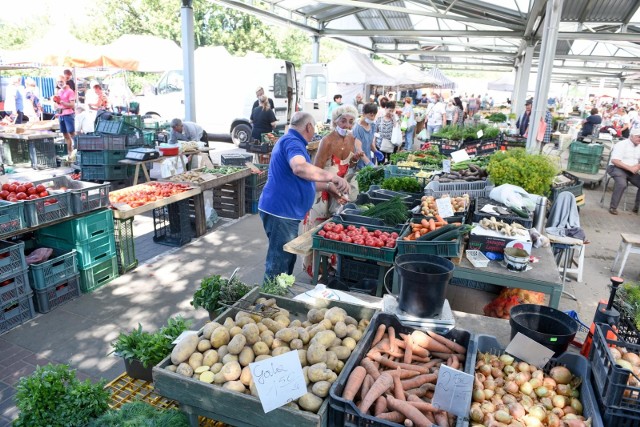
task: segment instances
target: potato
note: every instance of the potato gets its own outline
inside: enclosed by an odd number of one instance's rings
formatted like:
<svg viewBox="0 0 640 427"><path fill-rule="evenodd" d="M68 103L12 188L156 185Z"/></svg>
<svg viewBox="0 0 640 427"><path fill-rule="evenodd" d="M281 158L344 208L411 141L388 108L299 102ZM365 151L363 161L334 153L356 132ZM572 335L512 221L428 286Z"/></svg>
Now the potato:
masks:
<svg viewBox="0 0 640 427"><path fill-rule="evenodd" d="M237 355L227 354L222 358L222 363L225 364L229 363L233 361L238 361L238 357Z"/></svg>
<svg viewBox="0 0 640 427"><path fill-rule="evenodd" d="M238 362L239 360L240 365L244 367L247 366L254 361L255 357L253 350L249 347L248 346L243 348L238 357Z"/></svg>
<svg viewBox="0 0 640 427"><path fill-rule="evenodd" d="M299 339L294 339L289 343L289 347L292 349L297 349L295 350L301 349L304 347L304 343Z"/></svg>
<svg viewBox="0 0 640 427"><path fill-rule="evenodd" d="M198 342L197 349L198 351L203 353L208 350L211 349L211 344L209 340L210 339L202 339Z"/></svg>
<svg viewBox="0 0 640 427"><path fill-rule="evenodd" d="M298 333L298 338L301 339L304 344L308 344L309 341L311 337L310 338L309 332L305 329L301 327L300 327L296 329Z"/></svg>
<svg viewBox="0 0 640 427"><path fill-rule="evenodd" d="M331 321L333 326L339 322L344 322L347 316L347 314L345 310L339 307L332 307L325 312L324 319Z"/></svg>
<svg viewBox="0 0 640 427"><path fill-rule="evenodd" d="M350 316L346 316L344 322L347 325L356 325L356 327L358 323L356 319Z"/></svg>
<svg viewBox="0 0 640 427"><path fill-rule="evenodd" d="M272 298L265 300L262 304L269 307L273 307L276 306L276 302L275 298Z"/></svg>
<svg viewBox="0 0 640 427"><path fill-rule="evenodd" d="M276 338L277 339L274 339L272 343L271 348L274 349L279 347L288 346L288 343Z"/></svg>
<svg viewBox="0 0 640 427"><path fill-rule="evenodd" d="M215 374L219 373L222 369L223 365L223 363L219 362L211 366L210 371L214 373Z"/></svg>
<svg viewBox="0 0 640 427"><path fill-rule="evenodd" d="M326 354L327 355L326 364L328 369L335 370L339 361L339 360L335 352L331 351L327 351Z"/></svg>
<svg viewBox="0 0 640 427"><path fill-rule="evenodd" d="M299 349L297 350L299 359L302 367L306 366L307 365L306 350L302 349Z"/></svg>
<svg viewBox="0 0 640 427"><path fill-rule="evenodd" d="M190 357L188 361L189 366L194 370L202 365L203 358L203 354L198 352L194 352Z"/></svg>
<svg viewBox="0 0 640 427"><path fill-rule="evenodd" d="M287 317L283 315L277 315L274 320L278 323L284 328L288 327L290 322L290 319Z"/></svg>
<svg viewBox="0 0 640 427"><path fill-rule="evenodd" d="M331 345L336 337L336 333L330 330L326 330L317 333L311 340L310 343L313 344L315 343L323 345L325 348Z"/></svg>
<svg viewBox="0 0 640 427"><path fill-rule="evenodd" d="M330 386L331 388L331 383L327 381L321 381L314 383L312 387L312 393L321 398L323 398L327 396L329 392Z"/></svg>
<svg viewBox="0 0 640 427"><path fill-rule="evenodd" d="M260 332L261 333L268 330L267 326L260 322L261 323L257 323L258 328Z"/></svg>
<svg viewBox="0 0 640 427"><path fill-rule="evenodd" d="M285 406L289 407L296 410L300 410L300 408L298 404L292 401L288 403Z"/></svg>
<svg viewBox="0 0 640 427"><path fill-rule="evenodd" d="M366 329L370 322L370 320L366 319L361 319L358 323L358 329L362 330Z"/></svg>
<svg viewBox="0 0 640 427"><path fill-rule="evenodd" d="M256 305L259 304L265 305L265 303L267 299L263 297L261 297L257 299L255 303Z"/></svg>
<svg viewBox="0 0 640 427"><path fill-rule="evenodd" d="M260 355L255 358L254 362L259 362L261 361L273 357L269 354L264 354L266 355Z"/></svg>
<svg viewBox="0 0 640 427"><path fill-rule="evenodd" d="M328 347L332 347L339 346L341 345L342 341L341 339L336 337Z"/></svg>
<svg viewBox="0 0 640 427"><path fill-rule="evenodd" d="M247 323L242 328L242 332L246 339L246 343L249 345L252 345L259 341L260 337L260 332L258 326L254 323Z"/></svg>
<svg viewBox="0 0 640 427"><path fill-rule="evenodd" d="M327 370L327 374L326 381L332 383L336 381L338 376L336 373L330 370Z"/></svg>
<svg viewBox="0 0 640 427"><path fill-rule="evenodd" d="M342 341L341 345L346 347L350 350L353 351L355 348L357 344L356 340L351 337L345 337Z"/></svg>
<svg viewBox="0 0 640 427"><path fill-rule="evenodd" d="M247 312L241 310L237 312L234 319L237 325L240 319L245 318L251 318L251 314Z"/></svg>
<svg viewBox="0 0 640 427"><path fill-rule="evenodd" d="M251 382L249 386L250 394L255 397L259 397L257 390L257 389L253 380L251 380Z"/></svg>
<svg viewBox="0 0 640 427"><path fill-rule="evenodd" d="M274 336L275 336L273 332L269 330L260 333L260 338L270 349L272 345L274 340Z"/></svg>
<svg viewBox="0 0 640 427"><path fill-rule="evenodd" d="M213 383L215 375L213 372L209 371L204 371L206 372L201 373L199 377L199 380L206 383Z"/></svg>
<svg viewBox="0 0 640 427"><path fill-rule="evenodd" d="M360 339L362 338L363 334L361 330L357 329L356 330L349 332L348 335L349 337L354 339L356 342L361 340Z"/></svg>
<svg viewBox="0 0 640 427"><path fill-rule="evenodd" d="M312 324L310 321L306 320L307 321L302 322L302 327L306 328L313 325Z"/></svg>
<svg viewBox="0 0 640 427"><path fill-rule="evenodd" d="M338 361L338 363L335 372L339 374L342 370L344 367L345 363L342 361Z"/></svg>
<svg viewBox="0 0 640 427"><path fill-rule="evenodd" d="M224 365L220 373L222 374L226 381L235 381L240 377L242 369L240 365L237 361L230 361Z"/></svg>
<svg viewBox="0 0 640 427"><path fill-rule="evenodd" d="M297 330L301 325L301 321L299 319L295 319L290 323L288 327L293 328Z"/></svg>
<svg viewBox="0 0 640 427"><path fill-rule="evenodd" d="M218 349L222 346L228 344L230 340L230 336L229 331L226 327L220 326L213 331L210 340L213 348Z"/></svg>
<svg viewBox="0 0 640 427"><path fill-rule="evenodd" d="M343 322L341 321L336 323L336 325L334 325L333 330L338 338L342 339L343 338L347 336L347 325Z"/></svg>
<svg viewBox="0 0 640 427"><path fill-rule="evenodd" d="M274 358L275 357L288 352L292 350L287 346L281 346L274 349L271 354Z"/></svg>
<svg viewBox="0 0 640 427"><path fill-rule="evenodd" d="M341 360L346 361L349 357L351 353L350 349L344 346L334 346L336 347L331 347L327 350L332 351L336 354L338 359Z"/></svg>
<svg viewBox="0 0 640 427"><path fill-rule="evenodd" d="M229 333L232 338L236 336L237 335L242 333L242 331L241 327L237 326L233 326L229 331Z"/></svg>
<svg viewBox="0 0 640 427"><path fill-rule="evenodd" d="M284 328L275 333L275 338L280 340L286 343L288 343L294 339L298 339L298 333L295 329L291 328Z"/></svg>
<svg viewBox="0 0 640 427"><path fill-rule="evenodd" d="M275 315L278 316L282 315L290 319L291 317L290 313L288 310L281 307L278 307L279 312Z"/></svg>
<svg viewBox="0 0 640 427"><path fill-rule="evenodd" d="M310 383L308 376L308 374L309 366L304 366L302 370L303 374L303 378L304 378L306 386L307 385L311 384Z"/></svg>
<svg viewBox="0 0 640 427"><path fill-rule="evenodd" d="M220 385L225 383L226 381L224 375L221 373L223 372L219 372L214 375L214 383Z"/></svg>
<svg viewBox="0 0 640 427"><path fill-rule="evenodd" d="M217 327L222 326L217 322L209 322L204 325L203 330L203 338L208 339L210 339L212 333Z"/></svg>
<svg viewBox="0 0 640 427"><path fill-rule="evenodd" d="M353 331L358 329L357 325L350 324L348 325L347 326L347 334L351 333Z"/></svg>
<svg viewBox="0 0 640 427"><path fill-rule="evenodd" d="M194 368L194 373L197 374L201 374L204 372L205 372L209 371L210 367L205 365L202 365L195 369Z"/></svg>
<svg viewBox="0 0 640 427"><path fill-rule="evenodd" d="M244 385L248 387L249 387L251 382L252 378L251 372L249 366L245 366L242 370L240 377L240 382Z"/></svg>
<svg viewBox="0 0 640 427"><path fill-rule="evenodd" d="M324 315L325 313L326 312L321 309L312 309L308 311L307 315L307 319L310 323L314 324L318 323L324 319Z"/></svg>
<svg viewBox="0 0 640 427"><path fill-rule="evenodd" d="M265 343L261 341L255 343L252 347L254 354L257 356L268 354L270 354L270 350L269 346Z"/></svg>
<svg viewBox="0 0 640 427"><path fill-rule="evenodd" d="M324 345L317 343L312 343L307 349L307 359L308 363L312 365L317 363L326 362L327 359L326 348Z"/></svg>
<svg viewBox="0 0 640 427"><path fill-rule="evenodd" d="M262 322L267 328L275 334L276 332L286 326L287 325L283 326L281 323L274 321L275 320L269 318L265 318Z"/></svg>
<svg viewBox="0 0 640 427"><path fill-rule="evenodd" d="M221 359L228 354L229 354L228 347L227 345L224 345L217 349L217 354L218 352L219 359Z"/></svg>
<svg viewBox="0 0 640 427"><path fill-rule="evenodd" d="M192 368L188 364L183 362L179 364L177 368L176 373L187 377L191 377L194 373Z"/></svg>
<svg viewBox="0 0 640 427"><path fill-rule="evenodd" d="M312 327L311 327L309 331L309 335L310 339L313 339L317 333L321 332L328 330L323 326L325 325L317 325Z"/></svg>
<svg viewBox="0 0 640 427"><path fill-rule="evenodd" d="M177 368L177 366L175 365L170 365L165 368L165 369L171 372L176 372Z"/></svg>
<svg viewBox="0 0 640 427"><path fill-rule="evenodd" d="M195 333L190 333L185 336L176 344L171 353L171 360L174 365L178 365L183 362L189 359L189 358L196 350L199 340L199 336Z"/></svg>
<svg viewBox="0 0 640 427"><path fill-rule="evenodd" d="M324 326L326 330L330 330L334 327L333 326L332 322L328 319L324 319L318 324Z"/></svg>
<svg viewBox="0 0 640 427"><path fill-rule="evenodd" d="M317 413L323 403L323 399L317 396L312 393L307 393L298 399L298 405L303 409L315 413Z"/></svg>
<svg viewBox="0 0 640 427"><path fill-rule="evenodd" d="M234 321L231 317L227 317L223 323L223 326L227 328L229 331L234 325L235 327L235 323Z"/></svg>
<svg viewBox="0 0 640 427"><path fill-rule="evenodd" d="M204 352L202 364L204 365L211 366L218 362L219 356L217 351L212 349L211 349Z"/></svg>
<svg viewBox="0 0 640 427"><path fill-rule="evenodd" d="M236 326L242 328L246 325L251 324L256 325L256 323L254 319L250 317L243 317L236 321Z"/></svg>
<svg viewBox="0 0 640 427"><path fill-rule="evenodd" d="M228 349L230 354L236 355L240 354L240 353L246 344L246 339L244 335L240 333L238 335L234 336L232 340L230 341L228 345Z"/></svg>

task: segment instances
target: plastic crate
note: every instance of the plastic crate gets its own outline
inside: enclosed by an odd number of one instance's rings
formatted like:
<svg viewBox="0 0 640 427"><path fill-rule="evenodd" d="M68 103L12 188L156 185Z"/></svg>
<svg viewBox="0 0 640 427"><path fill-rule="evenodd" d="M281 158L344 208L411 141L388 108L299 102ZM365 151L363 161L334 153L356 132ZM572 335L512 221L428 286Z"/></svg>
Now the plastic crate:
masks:
<svg viewBox="0 0 640 427"><path fill-rule="evenodd" d="M7 302L16 299L25 297L31 294L31 290L29 286L29 282L26 268L24 268L14 272L13 274L4 277L0 283L0 304L3 305Z"/></svg>
<svg viewBox="0 0 640 427"><path fill-rule="evenodd" d="M599 158L602 154L604 150L604 145L595 143L593 144L587 144L580 142L572 142L569 148L570 154L573 153L583 154L591 156L596 156Z"/></svg>
<svg viewBox="0 0 640 427"><path fill-rule="evenodd" d="M600 156L595 156L579 154L570 153L567 168L567 170L575 172L590 174L597 174L600 166Z"/></svg>
<svg viewBox="0 0 640 427"><path fill-rule="evenodd" d="M105 235L113 234L114 226L113 211L106 209L76 218L38 230L36 234L39 241L47 237L65 242L68 247L73 248L76 243L86 240L99 238Z"/></svg>
<svg viewBox="0 0 640 427"><path fill-rule="evenodd" d="M33 318L35 314L31 291L29 294L25 297L1 303L0 308L0 334L8 331L13 328L18 326Z"/></svg>
<svg viewBox="0 0 640 427"><path fill-rule="evenodd" d="M127 152L126 150L106 150L102 151L78 151L77 163L81 166L93 166L112 165L116 165L119 160L123 160L126 156Z"/></svg>
<svg viewBox="0 0 640 427"><path fill-rule="evenodd" d="M0 282L12 276L21 271L26 270L27 266L24 252L25 246L24 242L17 242L1 241L0 239Z"/></svg>
<svg viewBox="0 0 640 427"><path fill-rule="evenodd" d="M94 266L116 255L115 241L113 233L108 233L96 238L92 238L87 240L77 241L74 245L66 241L62 241L54 237L44 236L40 236L37 238L39 245L47 246L56 249L76 249L77 253L77 264L80 269L86 269Z"/></svg>
<svg viewBox="0 0 640 427"><path fill-rule="evenodd" d="M491 154L496 151L500 150L502 142L499 137L494 139L486 140L481 142L477 144L476 149L476 156L482 156Z"/></svg>
<svg viewBox="0 0 640 427"><path fill-rule="evenodd" d="M400 167L396 165L387 165L384 170L385 178L393 178L395 177L400 178L407 177L412 178L419 182L423 187L427 185L431 180L431 177L417 177L416 174L424 170L422 169L414 168Z"/></svg>
<svg viewBox="0 0 640 427"><path fill-rule="evenodd" d="M125 220L114 219L114 232L118 265L118 269L121 275L137 267L138 261L136 258L134 241L133 226L133 218L123 219Z"/></svg>
<svg viewBox="0 0 640 427"><path fill-rule="evenodd" d="M47 313L59 306L80 296L79 274L77 272L73 276L66 279L41 290L35 290L33 298L36 311L40 313Z"/></svg>
<svg viewBox="0 0 640 427"><path fill-rule="evenodd" d="M140 115L126 114L122 114L124 115L113 115L111 119L111 121L120 121L137 128L142 128L143 124L142 119Z"/></svg>
<svg viewBox="0 0 640 427"><path fill-rule="evenodd" d="M579 392L580 396L579 398L583 406L583 415L592 419L591 427L610 427L610 424L604 424L599 411L595 393L590 381L591 371L588 360L581 355L565 352L556 358L552 358L543 369L544 373L548 373L550 369L556 366L565 366L573 375L582 379ZM477 351L472 354L468 354L467 363L471 363L471 366L475 366L477 358L477 352L499 355L503 354L504 350L495 337L483 334L479 334L474 337Z"/></svg>
<svg viewBox="0 0 640 427"><path fill-rule="evenodd" d="M81 176L83 180L109 181L110 180L124 180L130 176L130 168L125 165L104 165L102 166L82 166L81 171Z"/></svg>
<svg viewBox="0 0 640 427"><path fill-rule="evenodd" d="M505 205L494 200L486 198L478 198L476 202L476 206L473 218L473 222L479 222L483 218L489 218L493 216L499 221L501 220L508 224L515 222L520 224L529 230L533 225L532 213L529 213L529 218L523 218L517 215L498 215L489 213L481 212L480 209L487 204L506 208Z"/></svg>
<svg viewBox="0 0 640 427"><path fill-rule="evenodd" d="M358 260L352 257L344 256L339 256L339 268L336 277L350 285L358 285L362 279L373 279L378 280L379 270L378 265L374 262Z"/></svg>
<svg viewBox="0 0 640 427"><path fill-rule="evenodd" d="M568 191L575 196L579 196L583 194L583 188L584 182L573 175L566 172L562 172L562 175L572 180L573 184L563 185L565 186L551 187L551 193L549 199L552 201L556 199L558 195L562 192Z"/></svg>
<svg viewBox="0 0 640 427"><path fill-rule="evenodd" d="M257 214L258 212L258 208L259 200L255 200L251 201L252 200L246 200L245 203L245 213L250 214Z"/></svg>
<svg viewBox="0 0 640 427"><path fill-rule="evenodd" d="M29 276L31 288L41 291L55 283L60 283L78 274L78 270L75 249L67 250L59 249L55 249L50 259L41 263L33 264L29 264Z"/></svg>
<svg viewBox="0 0 640 427"><path fill-rule="evenodd" d="M90 151L113 150L125 150L127 147L127 135L109 135L88 134L84 135L77 135L75 143L77 151Z"/></svg>
<svg viewBox="0 0 640 427"><path fill-rule="evenodd" d="M396 248L383 248L363 246L344 242L331 240L321 237L317 232L312 235L312 248L325 252L348 256L371 261L378 261L392 264L396 254ZM389 227L374 227L380 231L395 232L399 233L401 229ZM346 227L349 223L341 221L334 221L338 224L342 224Z"/></svg>
<svg viewBox="0 0 640 427"><path fill-rule="evenodd" d="M425 196L433 196L437 198L447 194L453 197L460 196L467 194L472 198L487 197L494 186L490 181L486 180L470 182L462 181L458 182L442 183L436 180L433 180L426 185L425 192Z"/></svg>
<svg viewBox="0 0 640 427"><path fill-rule="evenodd" d="M274 147L274 146L268 143L259 143L249 142L245 148L247 152L254 153L271 153Z"/></svg>
<svg viewBox="0 0 640 427"><path fill-rule="evenodd" d="M84 269L80 268L80 289L82 293L89 293L108 283L118 277L118 267L116 257L114 256L91 267Z"/></svg>
<svg viewBox="0 0 640 427"><path fill-rule="evenodd" d="M370 227L385 227L385 224L383 220L379 218L374 218L361 215L362 211L358 209L343 209L337 217L343 222L345 222L359 226Z"/></svg>
<svg viewBox="0 0 640 427"><path fill-rule="evenodd" d="M182 200L162 207L153 209L154 233L153 239L155 243L171 246L182 246L191 241L192 235L192 231L190 222L188 200Z"/></svg>
<svg viewBox="0 0 640 427"><path fill-rule="evenodd" d="M462 246L464 237L460 236L455 241L407 241L403 240L411 231L410 225L407 225L403 230L396 242L398 251L398 255L409 254L422 254L437 255L443 257L456 257L460 255L460 251ZM415 220L411 222L416 222Z"/></svg>
<svg viewBox="0 0 640 427"><path fill-rule="evenodd" d="M263 185L255 187L251 187L245 186L245 202L248 203L254 201L258 201L262 192L264 188L264 183Z"/></svg>
<svg viewBox="0 0 640 427"><path fill-rule="evenodd" d="M0 236L12 233L23 229L26 225L24 213L24 202L21 201L13 203L0 200Z"/></svg>
<svg viewBox="0 0 640 427"><path fill-rule="evenodd" d="M17 164L30 163L30 158L28 142L24 140L2 137L3 143L3 163L6 165L13 165Z"/></svg>
<svg viewBox="0 0 640 427"><path fill-rule="evenodd" d="M156 136L156 132L154 131L148 131L144 130L143 133L144 145L150 147L155 145Z"/></svg>
<svg viewBox="0 0 640 427"><path fill-rule="evenodd" d="M245 184L247 188L262 187L266 183L268 176L268 170L269 164L253 164L262 172L258 173L253 173L245 178Z"/></svg>
<svg viewBox="0 0 640 427"><path fill-rule="evenodd" d="M116 135L123 135L130 134L136 131L136 128L141 128L141 120L138 122L140 126L135 126L122 119L124 117L134 117L132 116L113 116L111 120L106 120L98 119L98 121L95 128L95 132L103 134Z"/></svg>
<svg viewBox="0 0 640 427"><path fill-rule="evenodd" d="M102 208L107 208L110 204L109 197L110 187L110 183L96 184L88 184L84 183L81 188L71 190L72 210L74 214L80 214Z"/></svg>
<svg viewBox="0 0 640 427"><path fill-rule="evenodd" d="M254 159L252 154L222 154L221 157L221 164L229 166L245 166L246 162L250 162Z"/></svg>
<svg viewBox="0 0 640 427"><path fill-rule="evenodd" d="M57 168L56 153L56 149L53 138L46 138L48 139L35 140L30 143L30 149L32 150L32 154L35 154L35 166L47 168ZM33 164L33 157L32 159L31 158Z"/></svg>
<svg viewBox="0 0 640 427"><path fill-rule="evenodd" d="M343 373L331 387L329 397L329 407L327 425L332 426L359 427L368 427L389 426L400 427L400 424L386 421L362 413L353 402L342 398L342 394L350 373L356 367L369 351L376 331L379 325L384 324L395 329L396 334L410 334L417 329L403 325L394 314L378 313L371 319L370 326L343 368ZM474 365L470 364L471 354L475 354L475 344L469 332L455 328L443 335L467 348L467 353L464 372L473 373ZM464 421L460 416L456 423L457 427L463 426Z"/></svg>
<svg viewBox="0 0 640 427"><path fill-rule="evenodd" d="M25 216L27 227L36 227L51 222L66 218L72 215L71 198L71 193L67 191L62 192L33 200L24 200L25 210Z"/></svg>
<svg viewBox="0 0 640 427"><path fill-rule="evenodd" d="M57 142L55 143L54 143L56 155L60 157L64 156L69 154L67 148L66 142L59 143Z"/></svg>

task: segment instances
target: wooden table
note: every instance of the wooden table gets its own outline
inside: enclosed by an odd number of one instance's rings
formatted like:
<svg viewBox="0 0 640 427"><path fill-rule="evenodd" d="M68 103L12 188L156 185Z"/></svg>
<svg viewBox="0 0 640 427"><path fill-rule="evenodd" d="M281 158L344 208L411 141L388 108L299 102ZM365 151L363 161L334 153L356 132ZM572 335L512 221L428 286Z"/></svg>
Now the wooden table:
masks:
<svg viewBox="0 0 640 427"><path fill-rule="evenodd" d="M127 165L135 165L134 178L132 185L137 185L139 177L140 168L142 168L143 173L147 182L151 181L151 179L146 164L160 162L164 160L179 157L184 172L187 171L186 165L190 162L192 154L193 155L207 154L212 163L210 152L216 149L212 147L206 147L195 151L190 151L171 156L165 155L155 159L141 161L126 159L120 160L119 163ZM188 157L187 163L184 160L184 156Z"/></svg>
<svg viewBox="0 0 640 427"><path fill-rule="evenodd" d="M125 209L113 209L113 215L115 219L127 219L139 214L183 200L197 195L201 193L201 188L197 186L191 189L166 198L161 199L135 208Z"/></svg>

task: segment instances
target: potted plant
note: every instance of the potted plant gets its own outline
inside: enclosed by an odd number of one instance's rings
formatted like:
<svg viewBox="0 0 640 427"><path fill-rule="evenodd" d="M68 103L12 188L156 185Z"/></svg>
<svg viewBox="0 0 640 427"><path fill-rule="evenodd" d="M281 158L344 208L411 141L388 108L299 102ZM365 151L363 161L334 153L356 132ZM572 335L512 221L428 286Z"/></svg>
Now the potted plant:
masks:
<svg viewBox="0 0 640 427"><path fill-rule="evenodd" d="M208 311L210 320L215 319L228 305L232 305L250 291L251 287L234 278L230 281L221 277L220 275L211 275L202 279L200 286L194 294L191 304L194 308L203 308Z"/></svg>
<svg viewBox="0 0 640 427"><path fill-rule="evenodd" d="M527 153L525 149L520 148L506 151L499 151L491 155L487 170L491 181L497 186L504 184L512 184L520 187L531 194L547 196L550 191L553 180L558 173L556 166L549 157L537 154L533 154Z"/></svg>
<svg viewBox="0 0 640 427"><path fill-rule="evenodd" d="M152 368L171 352L173 346L172 342L184 331L190 327L192 322L184 319L180 316L168 320L167 325L161 328L156 333L144 332L141 323L129 333L121 332L116 341L112 343L113 353L123 358L127 374L132 378L141 379L149 382L153 382L152 373Z"/></svg>

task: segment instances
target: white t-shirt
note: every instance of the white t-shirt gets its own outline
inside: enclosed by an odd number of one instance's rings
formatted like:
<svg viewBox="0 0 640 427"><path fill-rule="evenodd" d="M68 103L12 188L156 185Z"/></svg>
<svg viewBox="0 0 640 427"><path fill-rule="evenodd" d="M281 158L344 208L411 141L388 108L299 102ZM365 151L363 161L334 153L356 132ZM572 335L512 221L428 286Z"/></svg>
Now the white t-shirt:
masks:
<svg viewBox="0 0 640 427"><path fill-rule="evenodd" d="M442 119L443 114L446 114L446 105L442 102L437 102L430 110L428 114L428 125L434 126L443 125L443 117Z"/></svg>
<svg viewBox="0 0 640 427"><path fill-rule="evenodd" d="M609 164L612 164L612 160L619 160L624 164L632 166L640 163L640 145L636 145L628 139L626 139L615 144L612 150L611 157Z"/></svg>

